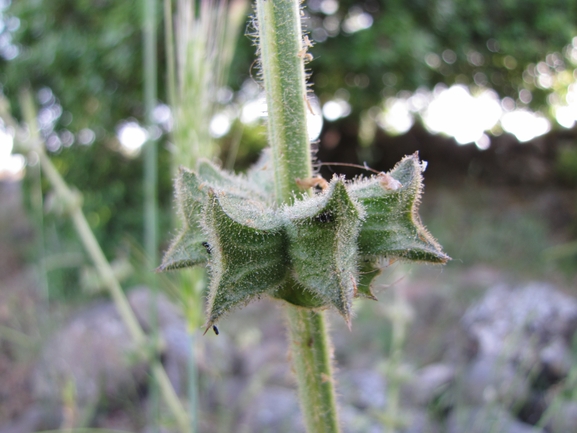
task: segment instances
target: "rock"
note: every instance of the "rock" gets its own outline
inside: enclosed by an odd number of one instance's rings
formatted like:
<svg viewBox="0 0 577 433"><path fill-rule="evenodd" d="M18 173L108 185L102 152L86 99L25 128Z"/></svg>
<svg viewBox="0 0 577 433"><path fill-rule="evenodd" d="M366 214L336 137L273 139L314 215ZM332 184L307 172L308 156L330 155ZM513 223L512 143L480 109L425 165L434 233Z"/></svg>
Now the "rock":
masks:
<svg viewBox="0 0 577 433"><path fill-rule="evenodd" d="M544 283L531 283L521 287L513 288L503 285L499 285L489 290L481 300L466 311L462 321L470 339L477 344L479 353L484 355L507 356L507 360L515 360L521 362L528 360L532 362L541 360L540 352L554 339L558 338L567 343L577 328L577 300L561 292L552 286Z"/></svg>
<svg viewBox="0 0 577 433"><path fill-rule="evenodd" d="M136 348L114 305L107 303L91 307L79 313L63 328L58 331L48 340L43 349L33 377L33 391L37 399L55 402L61 401L65 389L72 389L75 403L80 407L89 407L95 405L102 396L110 400L121 399L131 394L136 394L140 384L146 381L147 368L145 364L136 360Z"/></svg>
<svg viewBox="0 0 577 433"><path fill-rule="evenodd" d="M55 430L59 428L63 419L60 407L55 407L40 405L33 405L26 410L25 413L16 420L4 426L0 426L0 433L30 433L48 430Z"/></svg>
<svg viewBox="0 0 577 433"><path fill-rule="evenodd" d="M246 408L244 431L253 432L298 433L304 433L305 429L300 410L296 390L289 389L282 387L272 386L264 389L254 400L249 402L250 406Z"/></svg>
<svg viewBox="0 0 577 433"><path fill-rule="evenodd" d="M163 363L168 376L177 394L182 395L187 391L187 364L192 352L192 345L195 337L187 331L186 324L179 310L161 291L155 295L147 287L141 286L130 290L128 296L129 302L140 324L147 333L151 333L154 326L156 326L162 345L162 353ZM156 316L153 320L153 310ZM151 309L154 304L155 310Z"/></svg>
<svg viewBox="0 0 577 433"><path fill-rule="evenodd" d="M383 424L374 418L376 417L368 415L365 411L352 406L341 405L339 408L339 419L343 433L383 433Z"/></svg>
<svg viewBox="0 0 577 433"><path fill-rule="evenodd" d="M554 410L551 418L547 424L547 430L551 433L577 433L577 402L571 401L563 401Z"/></svg>
<svg viewBox="0 0 577 433"><path fill-rule="evenodd" d="M339 385L338 386L339 393L341 394L344 405L351 405L363 410L372 409L381 410L385 407L386 401L386 394L387 388L385 379L380 373L370 370L342 370L337 376Z"/></svg>
<svg viewBox="0 0 577 433"><path fill-rule="evenodd" d="M407 419L405 426L400 429L400 433L441 433L441 428L436 421L435 422L432 418L426 411L420 410L412 410L405 415L406 421Z"/></svg>
<svg viewBox="0 0 577 433"><path fill-rule="evenodd" d="M485 433L489 432L494 433L543 433L542 430L516 420L512 415L500 407L492 405L481 407L471 407L463 406L452 411L447 421L447 433Z"/></svg>
<svg viewBox="0 0 577 433"><path fill-rule="evenodd" d="M483 405L487 403L498 402L508 407L516 406L525 402L529 396L530 392L530 386L524 372L516 369L508 362L494 356L479 356L466 368L461 381L462 396L467 404L474 405Z"/></svg>
<svg viewBox="0 0 577 433"><path fill-rule="evenodd" d="M559 336L551 341L540 351L540 361L548 370L549 374L559 378L567 376L572 366L573 361L571 352L565 340L560 336Z"/></svg>
<svg viewBox="0 0 577 433"><path fill-rule="evenodd" d="M450 386L455 377L455 368L447 364L438 363L428 365L417 371L414 377L407 386L410 401L415 404L421 406L427 406Z"/></svg>

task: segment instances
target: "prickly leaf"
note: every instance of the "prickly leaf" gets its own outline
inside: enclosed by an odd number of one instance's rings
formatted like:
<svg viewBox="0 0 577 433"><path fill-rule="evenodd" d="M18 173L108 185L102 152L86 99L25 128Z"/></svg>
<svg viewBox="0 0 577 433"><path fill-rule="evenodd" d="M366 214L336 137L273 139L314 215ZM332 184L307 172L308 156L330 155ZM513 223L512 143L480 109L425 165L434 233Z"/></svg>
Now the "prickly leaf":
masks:
<svg viewBox="0 0 577 433"><path fill-rule="evenodd" d="M227 198L225 193L220 193L210 190L203 223L210 247L211 280L209 293L207 326L210 327L219 317L235 307L244 305L254 298L268 291L274 290L282 284L286 277L289 269L286 257L286 239L281 227L273 211L262 208L260 203L253 201L243 201L236 198Z"/></svg>
<svg viewBox="0 0 577 433"><path fill-rule="evenodd" d="M439 245L423 226L417 213L422 187L422 166L418 159L418 154L404 157L391 172L359 181L349 188L351 196L358 200L366 212L366 217L361 227L358 242L359 253L363 256L378 257L401 258L416 261L424 261L436 263L444 263L450 258L443 253Z"/></svg>
<svg viewBox="0 0 577 433"><path fill-rule="evenodd" d="M362 209L350 198L343 179L334 178L326 192L315 197L308 197L292 206L285 208L287 219L286 227L289 240L289 252L295 280L321 300L323 304L334 306L346 320L350 320L351 306L357 278L357 253L356 242L362 218Z"/></svg>
<svg viewBox="0 0 577 433"><path fill-rule="evenodd" d="M180 231L165 254L162 263L159 268L160 271L176 269L206 263L208 259L208 255L205 243L207 238L200 229L200 224L202 217L202 211L207 199L206 191L203 190L201 182L195 173L185 168L180 167L175 184L175 189L178 208L178 214L182 222L182 226Z"/></svg>

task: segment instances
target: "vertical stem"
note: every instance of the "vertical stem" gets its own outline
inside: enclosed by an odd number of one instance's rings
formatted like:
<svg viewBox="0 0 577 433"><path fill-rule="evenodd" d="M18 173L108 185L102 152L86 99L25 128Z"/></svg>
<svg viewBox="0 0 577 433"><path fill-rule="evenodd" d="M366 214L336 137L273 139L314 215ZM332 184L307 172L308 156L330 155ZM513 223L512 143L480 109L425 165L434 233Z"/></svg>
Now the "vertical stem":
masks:
<svg viewBox="0 0 577 433"><path fill-rule="evenodd" d="M311 177L311 156L306 117L306 101L307 95L303 59L299 54L302 47L302 39L299 0L257 0L257 15L259 30L260 60L266 95L268 114L268 138L272 148L275 177L276 196L278 204L292 202L294 193L299 191L295 179L299 178L303 179Z"/></svg>
<svg viewBox="0 0 577 433"><path fill-rule="evenodd" d="M339 431L336 409L336 403L328 337L325 324L325 319L322 313L307 309L288 306L287 311L291 352L299 386L299 397L307 431L311 433L327 433Z"/></svg>
<svg viewBox="0 0 577 433"><path fill-rule="evenodd" d="M84 215L80 205L81 197L69 188L46 154L36 121L36 114L30 92L25 92L22 96L20 101L24 118L30 129L30 141L34 146L34 150L38 153L43 173L51 184L57 197L71 206L70 216L83 246L93 262L103 282L108 289L121 318L128 330L131 338L140 349L146 344L146 336L139 323L112 269L94 235ZM173 414L181 432L190 433L189 418L173 388L166 372L160 363L155 363L152 367L153 374L159 385L160 391L169 409ZM16 126L10 118L9 124Z"/></svg>
<svg viewBox="0 0 577 433"><path fill-rule="evenodd" d="M144 147L144 186L145 208L145 250L150 261L154 266L158 261L157 240L157 144L154 140L148 140ZM157 97L156 89L157 85L156 25L155 20L155 0L144 0L144 19L143 28L144 50L144 97L146 116L146 121L149 126L153 124L152 113L156 103Z"/></svg>
<svg viewBox="0 0 577 433"><path fill-rule="evenodd" d="M149 139L144 145L144 205L145 209L144 216L144 243L149 269L155 267L158 260L157 186L158 182L157 177L157 142L153 139ZM144 101L147 127L153 126L154 120L152 115L157 99L157 53L156 46L157 34L155 14L156 10L156 0L143 0L143 49L144 85ZM151 409L149 415L155 432L158 432L158 422L160 418L160 405L157 381L153 374L149 380ZM151 302L150 312L153 345L158 340L157 311L156 301L157 295L157 283L155 275L151 273L150 282L153 302ZM156 353L151 361L155 368L159 365L160 360Z"/></svg>
<svg viewBox="0 0 577 433"><path fill-rule="evenodd" d="M171 108L174 109L176 105L176 94L175 49L174 36L173 23L172 0L164 0L164 24L165 30L164 34L165 38L166 60L167 88L167 94L168 102Z"/></svg>
<svg viewBox="0 0 577 433"><path fill-rule="evenodd" d="M399 375L403 352L403 348L406 338L409 316L407 303L399 287L395 287L394 292L394 302L391 308L391 312L390 318L392 325L392 334L386 377L388 382L387 403L385 417L385 433L396 433L400 424L400 395L401 381Z"/></svg>
<svg viewBox="0 0 577 433"><path fill-rule="evenodd" d="M306 116L306 100L307 96L302 49L303 45L301 28L299 0L257 0L257 14L259 34L260 61L266 94L268 114L268 134L273 156L276 197L279 204L292 202L298 189L295 179L312 177L311 158ZM289 335L293 361L298 384L300 401L308 433L330 433L339 431L336 407L336 402L329 349L330 343L322 313L287 305Z"/></svg>

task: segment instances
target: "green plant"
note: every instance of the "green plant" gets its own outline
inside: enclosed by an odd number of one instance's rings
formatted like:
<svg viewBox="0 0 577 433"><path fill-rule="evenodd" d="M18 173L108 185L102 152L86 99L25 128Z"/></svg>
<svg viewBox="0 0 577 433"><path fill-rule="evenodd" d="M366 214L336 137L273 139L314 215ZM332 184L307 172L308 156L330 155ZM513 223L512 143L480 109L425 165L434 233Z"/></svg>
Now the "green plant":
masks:
<svg viewBox="0 0 577 433"><path fill-rule="evenodd" d="M329 183L319 177L312 177L310 148L306 122L307 98L304 65L311 57L307 51L311 45L308 37L302 35L298 0L257 0L258 51L268 110L268 135L271 148L245 176L231 175L205 160L199 161L196 171L180 169L176 183L176 196L183 227L164 257L160 271L208 263L211 276L206 327L210 328L227 312L265 294L286 301L292 356L299 385L299 395L307 429L311 432L335 432L338 427L328 341L322 310L328 307L336 308L350 326L352 300L356 297L373 298L370 283L379 272L379 261L382 257L443 263L449 259L419 221L417 209L422 187L422 166L417 155L407 156L390 172L350 182L336 175Z"/></svg>
<svg viewBox="0 0 577 433"><path fill-rule="evenodd" d="M230 64L247 4L247 0L234 0L217 2L209 1L183 0L177 2L174 15L172 0L164 0L165 36L167 59L167 81L168 99L174 119L174 125L171 134L171 140L173 145L172 160L172 167L175 172L180 164L194 166L199 157L213 157L218 149L217 142L211 135L209 129L210 121L220 107L216 95L226 84ZM188 388L189 412L192 423L192 433L197 431L197 417L198 385L196 359L197 331L202 322L202 297L206 284L205 274L201 268L179 273L179 296L184 306L184 312L189 326L191 351L188 366Z"/></svg>
<svg viewBox="0 0 577 433"><path fill-rule="evenodd" d="M41 136L36 120L37 116L32 97L29 91L23 91L20 102L27 125L26 130L16 123L9 112L9 105L6 99L0 97L0 119L14 130L17 144L22 151L33 151L37 154L43 174L52 186L55 197L58 201L57 207L61 210L62 214L70 217L79 238L93 263L102 281L106 286L122 320L139 349L139 355L149 359L158 348L151 344L144 331L140 325L118 281L112 268L94 235L82 210L82 194L68 186L46 153L44 141ZM178 398L166 372L160 363L152 363L151 372L157 382L162 396L182 432L189 432L189 417Z"/></svg>

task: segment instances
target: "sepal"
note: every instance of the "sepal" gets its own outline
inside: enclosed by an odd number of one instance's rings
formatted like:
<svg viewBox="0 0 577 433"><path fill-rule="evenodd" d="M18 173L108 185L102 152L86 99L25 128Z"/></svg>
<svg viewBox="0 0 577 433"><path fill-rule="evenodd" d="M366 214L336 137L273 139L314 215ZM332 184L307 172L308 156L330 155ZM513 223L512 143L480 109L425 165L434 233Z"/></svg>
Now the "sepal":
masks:
<svg viewBox="0 0 577 433"><path fill-rule="evenodd" d="M349 323L357 275L357 254L356 241L361 223L363 211L350 197L343 179L334 178L326 192L314 197L308 197L285 209L287 220L286 226L289 243L289 253L294 279L307 290L309 290L327 305L333 306Z"/></svg>
<svg viewBox="0 0 577 433"><path fill-rule="evenodd" d="M202 210L206 202L207 193L196 173L180 166L175 185L175 191L179 217L182 222L182 227L166 252L157 271L167 271L206 263L209 257L206 245L206 237L199 228L202 217Z"/></svg>
<svg viewBox="0 0 577 433"><path fill-rule="evenodd" d="M254 203L244 203L228 201L225 194L209 190L208 198L203 225L206 232L211 253L210 264L211 281L209 290L206 327L211 327L221 316L235 307L244 305L254 298L281 285L287 276L288 270L285 247L286 241L280 225L275 222L275 216L265 211L261 216L252 207Z"/></svg>
<svg viewBox="0 0 577 433"><path fill-rule="evenodd" d="M418 154L404 157L389 173L384 173L352 184L349 189L351 196L360 202L366 213L366 218L362 225L358 240L359 255L371 257L399 258L417 261L423 261L435 263L446 263L450 258L443 253L440 246L421 223L418 210L422 188L422 166L418 158Z"/></svg>

